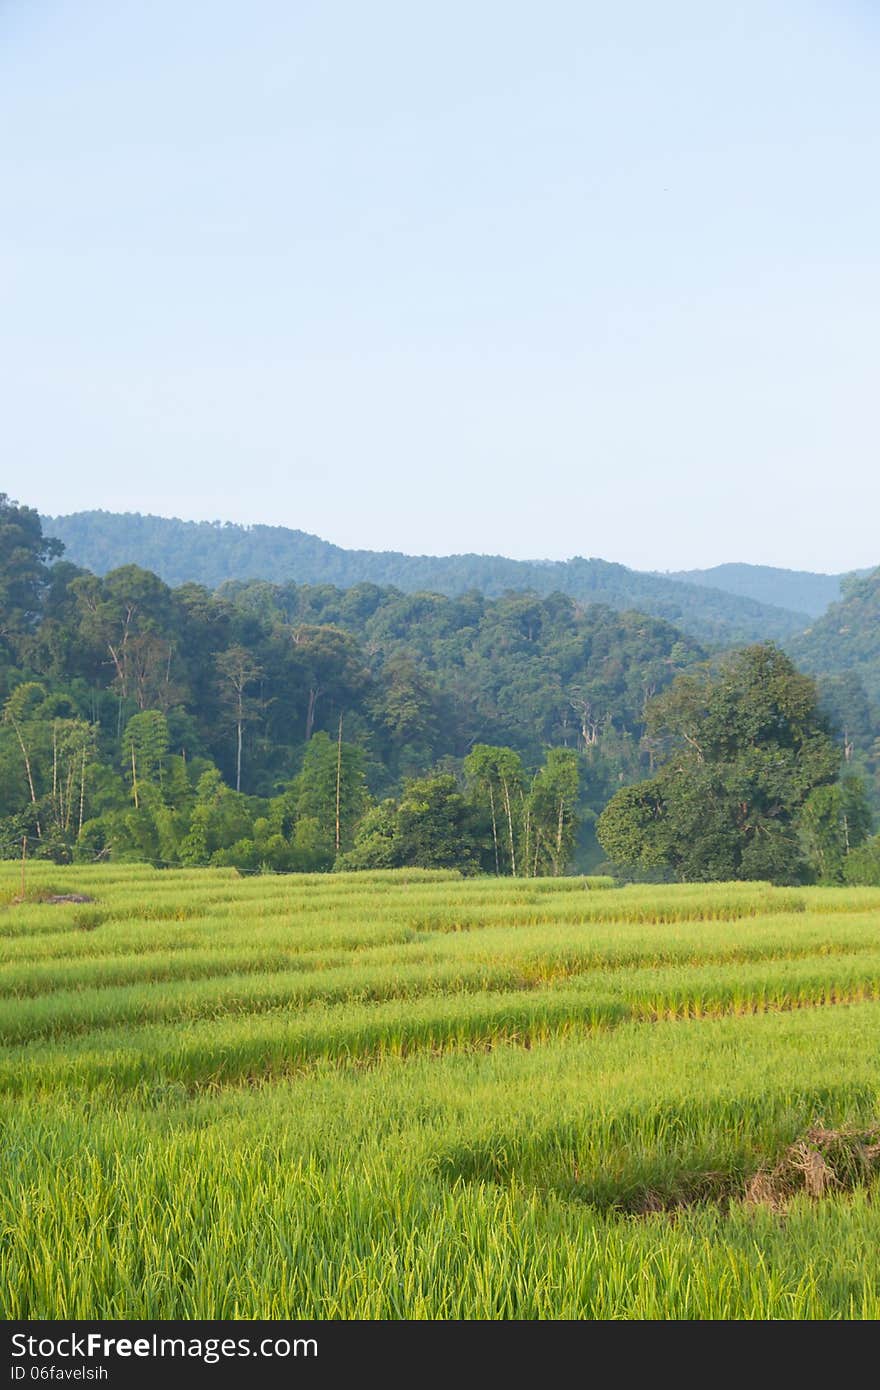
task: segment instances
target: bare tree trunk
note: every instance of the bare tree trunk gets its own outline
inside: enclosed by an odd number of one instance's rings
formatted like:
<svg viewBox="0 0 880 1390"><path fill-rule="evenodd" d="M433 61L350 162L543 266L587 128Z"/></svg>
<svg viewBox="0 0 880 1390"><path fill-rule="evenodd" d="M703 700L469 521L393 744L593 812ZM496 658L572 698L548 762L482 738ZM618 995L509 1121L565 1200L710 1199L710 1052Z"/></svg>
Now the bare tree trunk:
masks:
<svg viewBox="0 0 880 1390"><path fill-rule="evenodd" d="M530 872L530 853L532 825L531 820L531 807L530 802L526 797L522 787L520 787L520 796L523 818L523 828L522 861L524 865L524 874L527 877L536 875ZM536 842L536 856L537 854L537 840Z"/></svg>
<svg viewBox="0 0 880 1390"><path fill-rule="evenodd" d="M136 762L136 757L135 752L134 741L132 738L131 747L131 754L133 785L133 793L135 808L139 810L139 804L137 783Z"/></svg>
<svg viewBox="0 0 880 1390"><path fill-rule="evenodd" d="M560 864L562 852L562 844L564 821L564 801L561 797L559 805L556 845L556 854L554 864L554 876L558 876L560 871Z"/></svg>
<svg viewBox="0 0 880 1390"><path fill-rule="evenodd" d="M60 818L57 803L57 722L53 722L53 769L52 800L53 812L57 826L60 822Z"/></svg>
<svg viewBox="0 0 880 1390"><path fill-rule="evenodd" d="M86 753L85 744L83 744L81 769L79 810L78 835L81 832L84 818L84 798L85 784L86 762Z"/></svg>
<svg viewBox="0 0 880 1390"><path fill-rule="evenodd" d="M496 876L500 876L499 852L497 830L494 791L491 781L488 782L491 812L494 851L496 870Z"/></svg>
<svg viewBox="0 0 880 1390"><path fill-rule="evenodd" d="M510 850L512 871L512 876L517 876L512 815L510 800L509 789L506 778L502 778L502 785L508 822Z"/></svg>
<svg viewBox="0 0 880 1390"><path fill-rule="evenodd" d="M73 753L70 758L68 770L66 793L66 802L64 810L64 826L65 832L69 830L72 812L74 780L76 772L76 768Z"/></svg>
<svg viewBox="0 0 880 1390"><path fill-rule="evenodd" d="M338 734L336 784L335 829L335 844L336 854L339 854L341 841L340 828L341 775L342 763L342 743L343 717L340 713Z"/></svg>
<svg viewBox="0 0 880 1390"><path fill-rule="evenodd" d="M13 726L15 730L20 746L24 760L32 804L36 807L37 803L33 781L32 772L29 755L17 722L12 718ZM34 817L38 838L42 839L42 834L38 815Z"/></svg>
<svg viewBox="0 0 880 1390"><path fill-rule="evenodd" d="M315 708L319 692L318 688L314 687L309 690L309 700L307 714L305 734L305 742L308 743L312 735L315 717Z"/></svg>
<svg viewBox="0 0 880 1390"><path fill-rule="evenodd" d="M242 753L242 720L240 716L236 723L237 735L236 772L236 791L240 792Z"/></svg>

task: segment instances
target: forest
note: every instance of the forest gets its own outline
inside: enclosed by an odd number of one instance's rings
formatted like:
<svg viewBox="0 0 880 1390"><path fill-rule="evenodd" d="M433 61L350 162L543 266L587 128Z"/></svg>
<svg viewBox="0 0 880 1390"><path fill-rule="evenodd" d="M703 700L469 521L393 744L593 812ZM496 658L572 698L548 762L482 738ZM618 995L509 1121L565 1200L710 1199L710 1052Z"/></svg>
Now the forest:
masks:
<svg viewBox="0 0 880 1390"><path fill-rule="evenodd" d="M833 605L809 628L788 644L791 655L805 669L817 675L857 681L875 705L880 701L880 567L872 572L850 576L844 582L841 600Z"/></svg>
<svg viewBox="0 0 880 1390"><path fill-rule="evenodd" d="M559 593L508 592L492 598L473 590L453 596L364 582L343 586L235 578L212 589L191 581L174 586L131 562L98 575L72 563L33 509L0 496L0 854L89 862L105 859L291 871L415 866L531 877L600 867L636 877L767 877L777 881L874 881L873 815L880 807L880 726L874 688L830 646L818 687L770 643L731 656L655 616ZM734 704L741 737L711 740L696 759L694 730L732 725ZM671 792L686 750L690 805ZM856 580L846 603L876 593L876 577ZM770 671L779 696L772 710L759 714ZM694 833L711 803L712 843Z"/></svg>
<svg viewBox="0 0 880 1390"><path fill-rule="evenodd" d="M563 593L581 604L602 603L618 611L635 610L670 622L702 643L728 645L764 640L781 641L805 627L816 610L817 590L836 598L840 587L827 576L803 576L799 582L783 582L787 572L753 570L750 594L741 574L731 582L722 568L716 585L710 572L669 576L638 571L602 559L577 557L564 561L522 561L495 555L414 556L399 553L344 549L305 532L277 526L185 521L148 515L87 511L43 520L48 532L65 542L68 558L100 575L131 562L151 570L173 586L195 581L214 589L228 580L256 578L281 584L291 581L348 588L365 582L408 592L431 592L457 597L475 590L491 598L513 591L528 591L540 596Z"/></svg>

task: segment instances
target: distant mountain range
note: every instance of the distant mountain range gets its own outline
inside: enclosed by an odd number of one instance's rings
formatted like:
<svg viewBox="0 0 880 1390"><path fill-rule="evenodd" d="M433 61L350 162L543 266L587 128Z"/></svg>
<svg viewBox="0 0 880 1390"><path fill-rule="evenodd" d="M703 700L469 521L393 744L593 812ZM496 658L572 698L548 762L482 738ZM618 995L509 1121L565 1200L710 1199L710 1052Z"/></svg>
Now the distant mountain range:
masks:
<svg viewBox="0 0 880 1390"><path fill-rule="evenodd" d="M880 706L880 568L845 581L843 599L829 608L825 614L806 631L788 643L787 649L794 660L806 670L819 677L834 677L857 676L871 699Z"/></svg>
<svg viewBox="0 0 880 1390"><path fill-rule="evenodd" d="M840 599L842 581L848 576L841 574L827 574L737 563L726 563L711 568L666 573L665 577L682 582L716 588L735 595L751 598L761 603L817 617L824 613L829 606Z"/></svg>
<svg viewBox="0 0 880 1390"><path fill-rule="evenodd" d="M722 565L711 570L661 574L638 571L600 559L579 557L566 561L518 561L499 556L469 554L438 557L344 549L307 533L282 527L193 522L138 514L89 511L42 519L45 532L64 541L67 560L101 574L130 562L153 571L173 586L192 581L214 588L229 580L263 579L275 583L328 584L343 588L365 583L396 587L405 592L432 591L453 597L475 589L492 598L510 590L529 590L544 595L558 590L583 603L603 603L616 610L634 609L668 621L705 644L726 646L765 638L783 642L809 626L810 621L841 594L841 577L741 565Z"/></svg>

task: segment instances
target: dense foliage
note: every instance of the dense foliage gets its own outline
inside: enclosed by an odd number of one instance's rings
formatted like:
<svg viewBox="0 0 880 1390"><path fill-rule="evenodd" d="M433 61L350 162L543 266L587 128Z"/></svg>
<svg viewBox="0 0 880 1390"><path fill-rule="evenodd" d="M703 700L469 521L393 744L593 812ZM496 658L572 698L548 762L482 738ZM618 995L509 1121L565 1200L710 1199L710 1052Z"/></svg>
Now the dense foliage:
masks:
<svg viewBox="0 0 880 1390"><path fill-rule="evenodd" d="M864 576L853 576L844 583L844 597L805 632L787 644L790 652L799 665L819 676L854 676L859 679L870 699L880 704L880 567Z"/></svg>
<svg viewBox="0 0 880 1390"><path fill-rule="evenodd" d="M603 812L598 825L598 838L613 860L648 867L671 866L678 877L690 880L763 879L786 882L814 876L830 882L842 880L846 856L865 840L872 823L864 785L852 774L839 781L841 751L820 708L816 686L776 648L764 644L730 655L716 669L709 665L679 676L669 689L650 704L647 728L660 749L660 767L654 777L618 792Z"/></svg>
<svg viewBox="0 0 880 1390"><path fill-rule="evenodd" d="M495 598L511 590L527 590L540 595L563 593L582 603L603 603L616 610L636 609L674 624L703 643L725 645L764 639L781 640L807 625L807 613L783 610L747 596L680 582L671 577L638 572L600 559L575 558L565 562L517 561L500 556L468 555L437 557L343 549L302 531L276 526L245 526L93 511L47 519L47 529L64 541L69 557L99 575L134 561L176 586L193 581L213 588L230 579L256 578L279 583L330 584L346 588L364 583L457 596L476 590Z"/></svg>
<svg viewBox="0 0 880 1390"><path fill-rule="evenodd" d="M853 673L823 681L822 701L837 742L826 733L786 749L787 765L760 764L745 737L735 755L691 760L680 788L673 786L669 757L689 751L681 711L706 720L696 707L707 692L703 649L662 620L601 605L579 608L569 595L513 593L492 600L476 592L449 597L361 583L348 588L232 580L214 592L191 582L172 589L156 575L129 563L100 577L68 563L33 511L0 500L0 852L70 860L124 859L285 871L342 868L446 867L528 877L594 866L603 858L593 829L605 806L606 848L616 861L682 877L816 877L834 882L853 871L843 863L870 829L864 799L880 798L877 712ZM750 678L747 655L731 668L742 720L753 719L767 695L767 668ZM676 825L677 844L651 832L649 848L633 842L632 817ZM772 667L810 703L816 694L775 649L763 649ZM741 844L737 805L762 806L761 825ZM715 722L733 717L725 705Z"/></svg>
<svg viewBox="0 0 880 1390"><path fill-rule="evenodd" d="M598 857L590 827L614 788L643 774L652 755L643 737L646 701L703 652L663 621L596 605L581 611L566 595L445 598L362 584L349 589L238 582L215 594L193 583L171 589L153 574L130 564L99 577L71 566L43 536L35 513L3 500L4 527L17 541L3 552L7 603L0 655L0 840L6 854L17 854L26 835L32 853L58 858L138 858L158 863L233 864L243 868L321 869L342 861L362 866L447 864L511 874L562 873L568 864ZM477 770L482 745L505 774Z"/></svg>

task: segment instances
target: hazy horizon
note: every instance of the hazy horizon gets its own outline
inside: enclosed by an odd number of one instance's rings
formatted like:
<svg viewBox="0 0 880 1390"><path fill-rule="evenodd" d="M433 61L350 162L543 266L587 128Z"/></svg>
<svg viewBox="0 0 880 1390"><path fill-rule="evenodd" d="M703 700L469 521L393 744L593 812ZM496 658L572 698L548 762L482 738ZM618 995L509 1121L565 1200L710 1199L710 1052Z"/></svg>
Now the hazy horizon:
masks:
<svg viewBox="0 0 880 1390"><path fill-rule="evenodd" d="M560 560L583 554L660 572L741 562L832 574L880 564L877 351L880 298L880 186L873 176L880 133L880 18L863 0L747 0L732 13L681 0L661 8L636 0L614 7L557 0L542 8L494 0L427 11L389 0L370 6L211 3L138 5L53 0L37 9L14 0L0 12L0 118L7 133L0 254L4 490L51 516L93 508L291 526L350 549Z"/></svg>
<svg viewBox="0 0 880 1390"><path fill-rule="evenodd" d="M416 552L390 546L380 548L388 553L400 553L417 557L453 558L467 554L513 559L535 564L556 564L578 559L597 559L625 565L636 571L640 566L629 565L611 555L582 553L556 557L535 554L515 556L503 551L480 550L476 551L436 550ZM229 525L250 529L258 526L281 527L284 523L270 521L240 522L228 517L185 517L169 513L141 512L140 515L198 525L204 524L219 528ZM709 565L695 566L670 565L663 568L654 567L643 572L664 575L713 569L726 565L752 564L735 557L718 560ZM776 568L794 573L799 572L830 575L834 577L851 573L859 569L875 569L878 565L856 566L839 570L804 570L800 567L769 564L768 568ZM320 540L347 550L379 551L379 547L359 546L342 546L331 537L319 536L315 533L305 532ZM79 508L79 513L102 510L112 514L137 515L137 511L131 510L126 513L115 513L109 508ZM51 519L52 514L40 510L43 520ZM59 518L77 513L55 513ZM293 531L304 531L299 527L284 527Z"/></svg>

